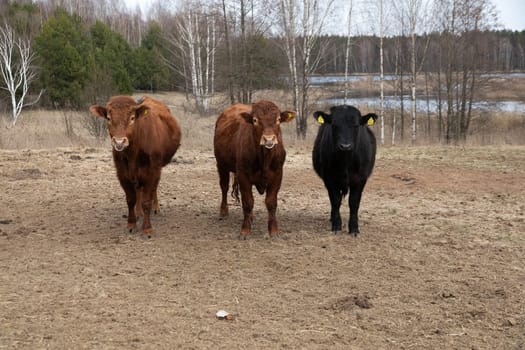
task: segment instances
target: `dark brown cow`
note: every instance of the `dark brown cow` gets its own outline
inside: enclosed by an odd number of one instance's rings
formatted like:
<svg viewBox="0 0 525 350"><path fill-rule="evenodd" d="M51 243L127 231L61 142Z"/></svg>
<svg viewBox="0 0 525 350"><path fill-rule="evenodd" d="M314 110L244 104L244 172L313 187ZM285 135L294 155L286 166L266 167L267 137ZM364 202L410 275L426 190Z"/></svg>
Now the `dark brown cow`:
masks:
<svg viewBox="0 0 525 350"><path fill-rule="evenodd" d="M131 96L115 96L110 98L105 107L97 105L90 106L90 110L95 116L107 119L108 129L111 139L113 157L118 179L125 192L128 206L128 228L131 232L136 226L137 216L143 215L142 235L149 238L153 232L150 220L151 209L158 210L157 189L160 179L162 167L169 163L180 145L181 135L180 126L166 105L149 97L145 97L137 102Z"/></svg>
<svg viewBox="0 0 525 350"><path fill-rule="evenodd" d="M284 163L286 154L281 136L280 123L288 122L294 118L297 113L288 111L281 112L273 102L263 100L250 105L240 104L234 104L225 109L216 122L214 142L214 149L220 181L222 196L220 211L221 216L228 216L227 195L229 186L230 172L235 173L234 189L237 185L240 190L244 219L241 230L240 238L244 240L251 231L253 203L252 184L256 187L260 194L266 193L265 203L268 211L268 229L270 236L277 235L279 230L276 218L277 200L277 195L281 185Z"/></svg>

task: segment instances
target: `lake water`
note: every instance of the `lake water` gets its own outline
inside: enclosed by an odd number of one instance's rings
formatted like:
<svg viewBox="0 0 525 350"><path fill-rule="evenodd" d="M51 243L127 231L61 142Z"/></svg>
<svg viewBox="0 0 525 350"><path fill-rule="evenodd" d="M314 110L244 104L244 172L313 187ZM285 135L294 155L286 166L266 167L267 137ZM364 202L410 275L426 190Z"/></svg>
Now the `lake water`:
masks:
<svg viewBox="0 0 525 350"><path fill-rule="evenodd" d="M525 113L525 101L478 101L473 103L473 110L512 112ZM325 84L340 83L345 83L345 77L340 75L326 75L322 76L312 76L310 81L313 86L320 86ZM350 98L347 103L355 105L363 105L378 108L380 107L380 97L360 97L358 98ZM417 100L417 106L418 111L426 111L428 107L431 112L437 112L437 99L430 98L427 105L426 97L420 96ZM385 108L400 108L401 105L400 98L395 96L384 96ZM525 73L490 73L482 76L499 77L521 77L525 78ZM345 103L343 98L330 99L319 101L319 103L327 103L336 105ZM351 75L347 77L349 82L357 81L367 79L370 75ZM404 96L404 106L406 110L410 110L411 106L410 96ZM388 74L384 76L384 80L392 80L397 79L395 75ZM372 80L379 80L379 75L372 75ZM446 109L446 104L442 107Z"/></svg>
<svg viewBox="0 0 525 350"><path fill-rule="evenodd" d="M491 111L512 112L525 113L525 102L515 101L478 101L473 103L473 110ZM359 98L349 98L347 102L348 104L373 107L374 108L380 108L380 97L361 97ZM384 103L385 109L399 109L401 105L400 97L390 96L384 96ZM427 102L423 97L419 97L416 101L416 107L418 111L427 111ZM327 99L318 102L321 103L328 103L332 105L337 105L344 104L344 98L338 98L336 99ZM438 104L436 99L433 98L428 100L428 109L432 112L437 112L438 108ZM410 97L406 96L404 98L404 106L405 110L411 110L411 101ZM444 110L447 108L445 103L442 108Z"/></svg>
<svg viewBox="0 0 525 350"><path fill-rule="evenodd" d="M327 84L336 83L344 83L346 78L342 75L315 75L310 77L310 81L311 85L316 86ZM380 81L380 74L369 74L371 75L362 74L360 75L349 75L347 81L351 82L356 81L364 80L371 77L373 81ZM489 73L485 74L482 74L482 77L518 77L525 78L525 73ZM391 74L384 74L384 80L388 81L395 80L398 76ZM404 77L408 77L407 73Z"/></svg>

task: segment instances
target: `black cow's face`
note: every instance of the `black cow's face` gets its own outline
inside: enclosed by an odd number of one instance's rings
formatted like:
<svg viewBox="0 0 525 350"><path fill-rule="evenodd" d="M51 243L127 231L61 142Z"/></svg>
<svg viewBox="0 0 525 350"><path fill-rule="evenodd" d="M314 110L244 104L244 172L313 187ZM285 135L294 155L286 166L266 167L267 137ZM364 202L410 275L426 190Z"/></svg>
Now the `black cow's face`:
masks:
<svg viewBox="0 0 525 350"><path fill-rule="evenodd" d="M321 124L327 123L331 126L334 139L335 146L338 150L350 152L355 148L360 127L367 125L372 125L378 118L376 114L372 113L362 116L359 110L352 106L343 105L339 106L331 107L331 114L327 114L321 111L315 112L314 115L315 119Z"/></svg>
<svg viewBox="0 0 525 350"><path fill-rule="evenodd" d="M117 96L111 98L105 107L97 105L91 106L90 110L95 116L104 118L107 120L107 124L112 146L115 151L120 152L124 150L129 146L133 136L134 125L135 121L140 115L147 114L148 108L137 103L131 97L123 96Z"/></svg>
<svg viewBox="0 0 525 350"><path fill-rule="evenodd" d="M281 137L280 123L290 121L296 116L296 112L287 111L281 112L276 105L269 101L260 101L252 104L252 113L242 113L242 117L249 123L253 124L256 139L259 139L259 144L267 149L272 149L278 144Z"/></svg>

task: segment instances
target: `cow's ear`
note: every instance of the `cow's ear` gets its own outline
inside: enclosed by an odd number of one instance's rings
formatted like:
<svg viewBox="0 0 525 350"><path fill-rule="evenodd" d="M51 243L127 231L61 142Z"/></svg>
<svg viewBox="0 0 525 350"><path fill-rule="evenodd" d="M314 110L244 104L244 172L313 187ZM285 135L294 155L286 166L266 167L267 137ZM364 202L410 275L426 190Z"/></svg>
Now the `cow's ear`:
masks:
<svg viewBox="0 0 525 350"><path fill-rule="evenodd" d="M107 115L107 110L105 107L98 105L92 105L89 109L92 114L98 117L104 118L109 120L108 116Z"/></svg>
<svg viewBox="0 0 525 350"><path fill-rule="evenodd" d="M280 113L280 122L288 122L292 120L296 117L296 112L294 111L285 111Z"/></svg>
<svg viewBox="0 0 525 350"><path fill-rule="evenodd" d="M374 124L378 118L378 116L377 115L373 113L370 113L366 115L361 117L361 121L360 124L362 125L366 125L370 126L374 125Z"/></svg>
<svg viewBox="0 0 525 350"><path fill-rule="evenodd" d="M256 124L256 120L252 115L251 113L247 112L242 112L240 115L245 121L251 124Z"/></svg>
<svg viewBox="0 0 525 350"><path fill-rule="evenodd" d="M141 105L136 108L135 113L136 118L138 118L142 116L146 115L150 113L150 107L149 107L145 105Z"/></svg>
<svg viewBox="0 0 525 350"><path fill-rule="evenodd" d="M330 123L331 121L331 115L329 115L321 111L317 111L313 113L313 115L314 117L319 124L324 124L325 122Z"/></svg>

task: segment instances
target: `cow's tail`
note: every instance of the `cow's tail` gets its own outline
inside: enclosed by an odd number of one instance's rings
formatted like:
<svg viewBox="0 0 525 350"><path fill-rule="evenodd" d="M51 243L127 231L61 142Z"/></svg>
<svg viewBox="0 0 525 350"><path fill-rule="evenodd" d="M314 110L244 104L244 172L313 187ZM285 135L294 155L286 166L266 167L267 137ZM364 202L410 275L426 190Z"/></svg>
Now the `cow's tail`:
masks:
<svg viewBox="0 0 525 350"><path fill-rule="evenodd" d="M234 173L234 180L233 182L231 195L234 199L237 204L240 202L239 193L239 185L238 180L236 175Z"/></svg>

